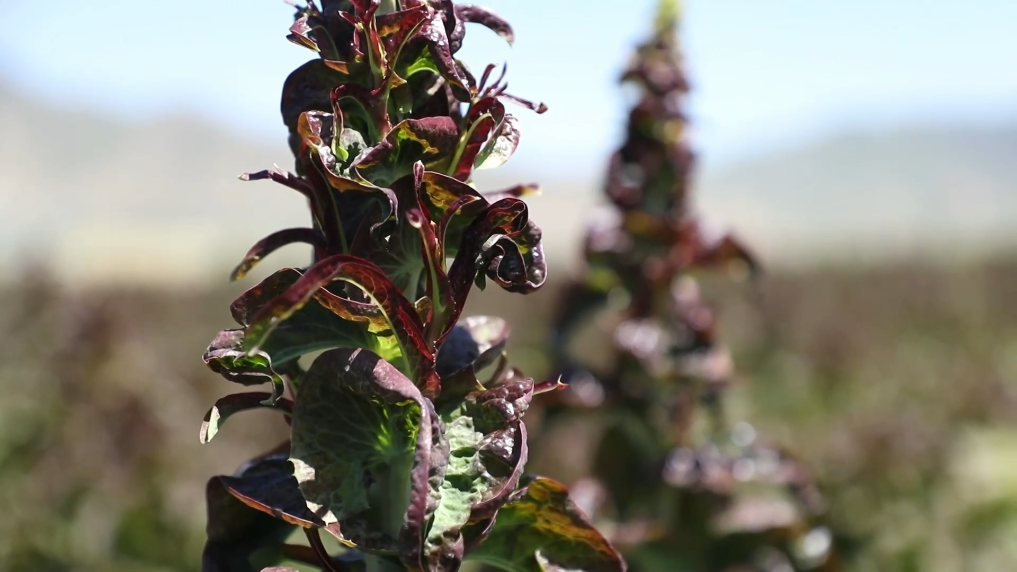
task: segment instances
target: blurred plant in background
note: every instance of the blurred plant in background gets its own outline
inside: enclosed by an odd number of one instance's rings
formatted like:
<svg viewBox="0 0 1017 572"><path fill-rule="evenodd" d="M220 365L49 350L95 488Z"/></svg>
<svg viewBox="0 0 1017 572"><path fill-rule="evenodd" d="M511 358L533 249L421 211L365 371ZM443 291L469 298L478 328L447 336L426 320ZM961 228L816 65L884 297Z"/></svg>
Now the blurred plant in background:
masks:
<svg viewBox="0 0 1017 572"><path fill-rule="evenodd" d="M734 376L729 350L719 342L715 315L703 300L692 271L716 266L752 273L756 262L735 238L710 229L692 210L690 193L693 158L686 142L682 105L688 86L681 65L675 32L678 14L675 0L662 1L653 37L638 49L622 79L637 86L642 95L630 113L625 143L611 158L604 190L611 203L590 226L585 243L586 266L581 280L566 288L554 330L553 346L569 387L546 412L545 429L552 432L556 423L578 413L600 417L602 424L590 475L574 485L587 496L587 509L638 570L753 570L766 571L840 569L832 550L832 534L825 522L826 509L808 470L786 451L759 439L753 426L743 421L731 424L724 412L725 390ZM613 320L612 347L593 352L584 331L595 313Z"/></svg>

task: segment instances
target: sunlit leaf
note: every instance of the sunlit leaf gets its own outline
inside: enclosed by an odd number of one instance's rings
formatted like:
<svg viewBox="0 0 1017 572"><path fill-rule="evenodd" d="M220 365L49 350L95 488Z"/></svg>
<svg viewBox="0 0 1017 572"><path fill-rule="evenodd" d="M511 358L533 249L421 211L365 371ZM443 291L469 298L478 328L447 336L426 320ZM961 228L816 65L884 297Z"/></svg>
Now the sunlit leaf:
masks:
<svg viewBox="0 0 1017 572"><path fill-rule="evenodd" d="M326 352L317 358L305 376L300 397L294 407L291 456L301 491L312 511L327 523L338 524L343 538L365 549L394 551L410 504L411 474L415 465L428 460L432 444L431 408L412 381L390 364L369 351L344 349Z"/></svg>
<svg viewBox="0 0 1017 572"><path fill-rule="evenodd" d="M436 393L438 389L438 378L434 371L434 352L424 338L422 323L413 306L377 266L363 259L345 255L338 255L318 262L281 295L271 301L260 310L247 329L248 349L254 353L274 336L274 332L311 301L317 291L336 280L348 282L363 290L384 313L398 342L407 373L429 393Z"/></svg>
<svg viewBox="0 0 1017 572"><path fill-rule="evenodd" d="M511 572L557 572L562 570L588 572L623 572L626 568L620 556L568 497L568 490L558 482L544 478L536 478L523 489L513 494L511 500L500 508L494 527L486 539L468 556L469 560L477 560Z"/></svg>

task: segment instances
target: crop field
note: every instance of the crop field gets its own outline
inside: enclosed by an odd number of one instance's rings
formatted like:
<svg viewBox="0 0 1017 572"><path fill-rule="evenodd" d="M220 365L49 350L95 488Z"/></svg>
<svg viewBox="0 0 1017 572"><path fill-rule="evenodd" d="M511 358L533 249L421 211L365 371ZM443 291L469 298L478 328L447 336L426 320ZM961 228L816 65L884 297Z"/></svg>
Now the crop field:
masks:
<svg viewBox="0 0 1017 572"><path fill-rule="evenodd" d="M1017 362L1017 259L1003 259L964 266L940 267L915 263L871 268L805 270L764 275L755 283L733 283L707 277L702 284L707 299L718 309L724 338L731 345L738 374L729 394L728 414L796 452L812 470L826 499L849 569L894 571L1005 570L1017 565L1017 549L1010 540L1017 531ZM153 572L195 569L204 539L204 483L212 472L227 473L286 432L280 417L267 412L244 413L213 444L199 445L198 429L207 405L231 385L207 370L198 357L213 334L231 323L226 307L237 290L80 289L34 274L4 286L0 300L0 488L0 569L15 572L68 570ZM550 313L562 282L554 276L544 290L525 298L490 290L472 296L466 314L498 313L513 323L512 355L517 364L534 377L550 375L546 344ZM588 417L530 430L542 444L527 468L570 482L582 476L589 462L588 436L597 432L596 420Z"/></svg>

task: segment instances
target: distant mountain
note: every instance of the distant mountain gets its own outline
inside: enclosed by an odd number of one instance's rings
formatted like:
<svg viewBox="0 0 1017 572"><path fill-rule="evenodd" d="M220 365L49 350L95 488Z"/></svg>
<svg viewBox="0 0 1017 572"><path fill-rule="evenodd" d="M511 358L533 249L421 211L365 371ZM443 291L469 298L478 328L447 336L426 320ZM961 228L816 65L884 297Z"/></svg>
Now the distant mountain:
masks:
<svg viewBox="0 0 1017 572"><path fill-rule="evenodd" d="M50 264L69 280L152 280L190 283L220 276L260 237L277 228L307 224L306 210L299 194L269 182L242 183L237 174L291 162L281 127L278 144L247 140L217 129L199 117L178 113L144 124L130 124L80 108L45 105L0 87L0 267L8 268L32 259ZM765 260L773 264L811 263L819 259L842 260L914 252L921 254L962 253L1014 245L1017 206L1017 126L995 130L917 130L844 136L796 151L758 158L726 171L702 175L698 193L702 210L757 244ZM539 179L549 191L531 201L534 218L544 226L549 257L564 265L578 247L585 217L599 200L595 182L601 173L587 174L585 180L564 180L540 176L511 161L505 169L481 175L482 189ZM305 253L297 247L281 254L274 264L300 262Z"/></svg>
<svg viewBox="0 0 1017 572"><path fill-rule="evenodd" d="M905 254L938 255L980 254L1017 245L1017 124L994 129L912 128L888 132L850 134L790 152L758 158L722 172L707 174L702 181L704 211L718 214L766 244L779 259L802 253L821 256L862 257Z"/></svg>

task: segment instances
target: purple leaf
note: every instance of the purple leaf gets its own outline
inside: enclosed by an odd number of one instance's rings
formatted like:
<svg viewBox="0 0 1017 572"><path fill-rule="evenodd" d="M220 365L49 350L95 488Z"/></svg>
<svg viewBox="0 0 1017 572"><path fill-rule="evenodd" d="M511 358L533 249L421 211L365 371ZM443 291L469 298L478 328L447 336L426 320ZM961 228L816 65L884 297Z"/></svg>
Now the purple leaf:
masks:
<svg viewBox="0 0 1017 572"><path fill-rule="evenodd" d="M467 23L476 23L484 26L491 30L504 39L511 45L513 44L515 39L513 31L509 23L486 8L479 6L467 4L457 4L455 7L455 13L456 17Z"/></svg>
<svg viewBox="0 0 1017 572"><path fill-rule="evenodd" d="M348 282L363 290L381 308L398 340L408 371L416 383L420 384L427 394L437 394L440 381L434 371L434 352L424 338L423 325L413 306L402 294L381 269L369 261L346 255L337 255L315 263L291 288L261 309L247 330L249 350L256 351L268 338L272 331L291 316L312 298L318 290L337 280Z"/></svg>
<svg viewBox="0 0 1017 572"><path fill-rule="evenodd" d="M292 410L292 402L287 399L278 399L270 393L260 392L249 392L229 395L216 401L215 405L206 413L202 423L199 438L202 444L208 443L217 434L223 423L231 416L242 411L260 408L277 409L290 414Z"/></svg>
<svg viewBox="0 0 1017 572"><path fill-rule="evenodd" d="M319 258L323 256L326 247L325 240L319 230L308 228L292 228L275 232L256 243L248 252L243 259L231 273L230 280L234 281L244 277L261 259L284 246L295 243L305 243L311 245L315 248L315 257Z"/></svg>

